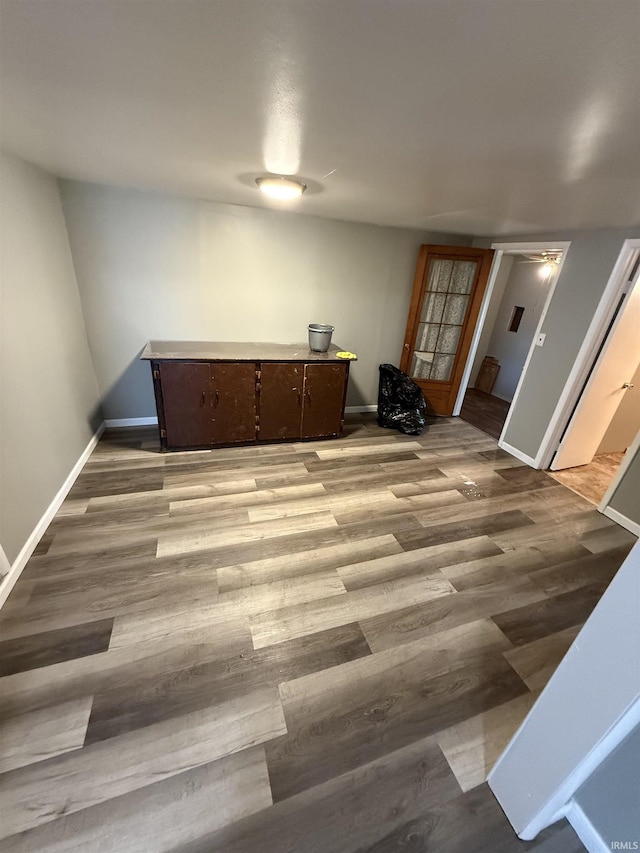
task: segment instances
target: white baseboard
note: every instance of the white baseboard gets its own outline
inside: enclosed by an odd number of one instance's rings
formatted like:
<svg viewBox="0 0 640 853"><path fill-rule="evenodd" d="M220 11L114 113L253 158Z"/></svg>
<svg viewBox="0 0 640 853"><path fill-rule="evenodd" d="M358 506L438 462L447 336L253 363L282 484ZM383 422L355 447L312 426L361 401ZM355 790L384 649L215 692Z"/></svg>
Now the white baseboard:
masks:
<svg viewBox="0 0 640 853"><path fill-rule="evenodd" d="M597 831L588 817L580 806L573 800L566 814L566 818L573 828L583 844L590 853L610 853L610 848Z"/></svg>
<svg viewBox="0 0 640 853"><path fill-rule="evenodd" d="M610 506L608 506L603 510L603 514L638 537L640 537L640 524L631 520Z"/></svg>
<svg viewBox="0 0 640 853"><path fill-rule="evenodd" d="M349 406L345 407L345 414L360 413L377 412L377 405L365 405L363 406Z"/></svg>
<svg viewBox="0 0 640 853"><path fill-rule="evenodd" d="M114 419L106 419L104 423L105 428L117 428L135 426L157 425L159 420L155 417L128 418Z"/></svg>
<svg viewBox="0 0 640 853"><path fill-rule="evenodd" d="M106 426L102 424L93 436L77 461L61 487L42 516L0 584L0 608L1 608L47 528L57 512L98 442Z"/></svg>
<svg viewBox="0 0 640 853"><path fill-rule="evenodd" d="M529 466L534 468L536 467L535 460L521 451L505 442L498 441L498 446Z"/></svg>

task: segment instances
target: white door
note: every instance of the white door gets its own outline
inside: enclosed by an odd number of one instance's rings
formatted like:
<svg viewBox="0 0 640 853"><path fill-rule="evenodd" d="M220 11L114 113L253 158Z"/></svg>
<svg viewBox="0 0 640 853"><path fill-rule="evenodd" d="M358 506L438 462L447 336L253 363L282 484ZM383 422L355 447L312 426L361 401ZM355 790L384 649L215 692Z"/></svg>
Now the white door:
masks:
<svg viewBox="0 0 640 853"><path fill-rule="evenodd" d="M592 461L596 451L627 389L625 388L640 365L640 289L637 273L632 288L624 301L576 408L573 416L551 465L551 471L588 464Z"/></svg>

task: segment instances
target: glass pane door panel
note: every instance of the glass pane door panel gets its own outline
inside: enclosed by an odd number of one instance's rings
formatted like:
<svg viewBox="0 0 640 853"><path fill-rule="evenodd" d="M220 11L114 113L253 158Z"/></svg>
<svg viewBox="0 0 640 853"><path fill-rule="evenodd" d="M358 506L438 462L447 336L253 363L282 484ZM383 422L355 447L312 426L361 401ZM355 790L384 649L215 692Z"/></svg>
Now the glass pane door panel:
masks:
<svg viewBox="0 0 640 853"><path fill-rule="evenodd" d="M462 325L463 324L469 298L468 295L455 295L448 295L442 318L442 322L448 324Z"/></svg>
<svg viewBox="0 0 640 853"><path fill-rule="evenodd" d="M438 352L445 353L450 353L455 354L460 336L461 332L462 326L441 326L437 344L435 348Z"/></svg>
<svg viewBox="0 0 640 853"><path fill-rule="evenodd" d="M443 260L435 259L431 262L427 286L427 291L431 291L448 292L455 261L449 260Z"/></svg>
<svg viewBox="0 0 640 853"><path fill-rule="evenodd" d="M454 362L454 355L448 355L436 354L432 365L430 378L435 380L446 381L450 380Z"/></svg>
<svg viewBox="0 0 640 853"><path fill-rule="evenodd" d="M412 363L411 376L416 379L429 379L430 377L432 362L434 358L434 353L422 352L415 352Z"/></svg>
<svg viewBox="0 0 640 853"><path fill-rule="evenodd" d="M443 312L447 297L445 293L426 293L423 304L423 310L421 314L421 321L433 322L437 323L441 322Z"/></svg>
<svg viewBox="0 0 640 853"><path fill-rule="evenodd" d="M474 261L455 261L449 291L453 293L459 293L470 294L475 278L478 264Z"/></svg>
<svg viewBox="0 0 640 853"><path fill-rule="evenodd" d="M416 342L416 350L421 351L435 351L441 327L439 323L431 324L420 323L419 326Z"/></svg>

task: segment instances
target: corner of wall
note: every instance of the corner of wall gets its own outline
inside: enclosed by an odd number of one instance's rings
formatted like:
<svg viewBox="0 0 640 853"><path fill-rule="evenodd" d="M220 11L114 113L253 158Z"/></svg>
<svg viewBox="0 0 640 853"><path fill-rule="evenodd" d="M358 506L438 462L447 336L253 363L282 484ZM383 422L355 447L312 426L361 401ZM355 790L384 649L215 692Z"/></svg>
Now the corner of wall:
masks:
<svg viewBox="0 0 640 853"><path fill-rule="evenodd" d="M97 444L105 428L104 422L102 423L91 439L55 496L36 525L13 563L10 565L5 553L0 545L0 573L3 577L0 581L0 609L4 604L47 528L53 519ZM1 570L4 565L6 572Z"/></svg>

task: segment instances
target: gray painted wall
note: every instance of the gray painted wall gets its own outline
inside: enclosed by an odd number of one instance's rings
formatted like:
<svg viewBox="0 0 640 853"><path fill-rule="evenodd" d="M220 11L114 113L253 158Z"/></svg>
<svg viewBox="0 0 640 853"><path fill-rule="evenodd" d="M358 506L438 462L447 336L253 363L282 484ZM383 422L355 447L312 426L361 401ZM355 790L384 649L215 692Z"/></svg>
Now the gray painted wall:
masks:
<svg viewBox="0 0 640 853"><path fill-rule="evenodd" d="M1 227L0 232L0 278L2 289L0 383L0 539L9 560L13 562L85 448L100 420L98 390L93 370L57 184L52 176L11 156L0 154Z"/></svg>
<svg viewBox="0 0 640 853"><path fill-rule="evenodd" d="M571 241L542 330L547 336L544 347L535 349L517 404L512 409L511 418L505 437L506 442L531 457L535 457L552 415L555 410L589 326L625 239L640 238L640 229L635 229L533 234L527 234L493 240L488 238L474 240L474 245L490 246L492 242L538 242Z"/></svg>
<svg viewBox="0 0 640 853"><path fill-rule="evenodd" d="M267 211L77 182L61 182L63 202L95 367L107 419L153 416L155 411L149 365L136 359L148 339L172 339L298 342L307 340L307 326L311 321L335 325L334 343L357 353L360 361L352 365L347 405L377 403L378 364L399 361L419 247L423 242L468 244L463 238L416 231L355 224L281 212Z"/></svg>
<svg viewBox="0 0 640 853"><path fill-rule="evenodd" d="M640 450L634 456L621 481L609 502L610 507L635 523L640 525Z"/></svg>
<svg viewBox="0 0 640 853"><path fill-rule="evenodd" d="M540 274L541 264L533 263L525 263L523 256L515 256L513 264L496 317L488 347L487 354L498 358L501 366L492 394L510 402L513 398L518 383L545 303L551 282L551 277L542 278ZM521 306L525 308L520 325L517 332L510 332L508 328L515 305Z"/></svg>
<svg viewBox="0 0 640 853"><path fill-rule="evenodd" d="M576 793L575 799L609 849L613 849L612 842L628 842L640 844L640 727L636 727L602 763Z"/></svg>

